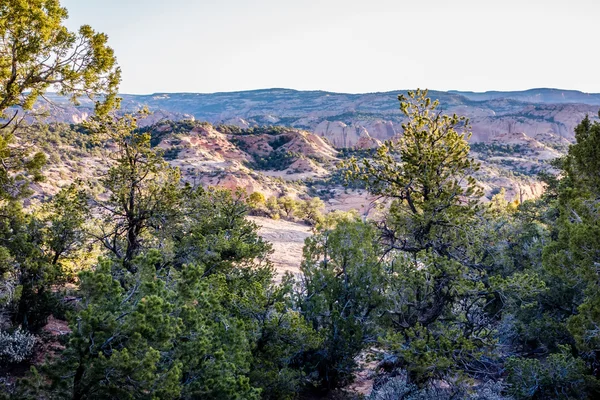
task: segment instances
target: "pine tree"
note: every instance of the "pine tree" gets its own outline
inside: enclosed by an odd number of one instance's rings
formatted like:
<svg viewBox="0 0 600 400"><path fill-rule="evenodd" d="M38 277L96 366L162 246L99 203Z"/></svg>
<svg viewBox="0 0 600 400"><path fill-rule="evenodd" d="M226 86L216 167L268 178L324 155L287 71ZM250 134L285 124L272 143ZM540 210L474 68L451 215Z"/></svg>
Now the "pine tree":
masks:
<svg viewBox="0 0 600 400"><path fill-rule="evenodd" d="M97 110L101 113L106 113L117 104L116 95L120 77L120 71L116 66L116 60L112 49L107 46L107 35L95 32L89 25L82 26L77 33L71 32L63 25L68 15L67 10L60 6L59 0L4 0L0 6L0 117L6 117L5 113L9 107L19 107L24 111L31 110L37 98L45 93L51 87L57 88L60 94L71 96L74 101L84 95L95 96L98 101ZM14 122L19 112L15 111L8 122ZM1 128L9 128L10 124L3 124Z"/></svg>
<svg viewBox="0 0 600 400"><path fill-rule="evenodd" d="M444 115L437 110L438 102L429 100L426 91L418 90L399 97L401 110L407 118L399 138L389 141L379 148L372 159L350 160L348 178L364 182L371 193L388 200L389 208L384 219L378 224L389 262L386 318L390 331L384 342L398 358L398 365L407 370L411 383L424 384L435 378L446 378L459 372L468 370L493 347L493 334L485 306L495 295L477 253L471 250L478 235L475 216L479 209L478 201L482 193L472 174L478 169L478 164L469 156L468 121L463 117Z"/></svg>
<svg viewBox="0 0 600 400"><path fill-rule="evenodd" d="M58 308L57 294L51 288L66 282L73 275L73 271L69 271L68 265L78 264L81 251L87 241L83 225L89 216L85 195L75 184L61 190L54 198L39 209L26 212L18 202L12 202L3 208L5 215L0 221L0 277L4 279L7 285L14 287L6 300L14 323L34 331L44 325L48 316Z"/></svg>
<svg viewBox="0 0 600 400"><path fill-rule="evenodd" d="M392 200L388 219L381 227L390 248L406 252L415 253L431 249L442 255L448 256L458 227L468 222L475 212L478 199L482 193L473 176L480 166L469 155L469 146L467 141L470 136L468 122L464 117L444 115L437 111L440 102L427 98L427 91L408 92L408 97L399 96L401 110L408 120L402 125L403 131L399 138L388 141L378 148L372 159L351 159L349 165L348 180L361 180L371 193Z"/></svg>

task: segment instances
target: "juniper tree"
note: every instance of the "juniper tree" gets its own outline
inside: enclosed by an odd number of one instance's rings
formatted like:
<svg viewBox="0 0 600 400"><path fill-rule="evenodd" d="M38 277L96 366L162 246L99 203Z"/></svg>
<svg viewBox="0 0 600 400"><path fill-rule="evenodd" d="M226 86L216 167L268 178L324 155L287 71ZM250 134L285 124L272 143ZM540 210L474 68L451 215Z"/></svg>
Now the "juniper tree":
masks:
<svg viewBox="0 0 600 400"><path fill-rule="evenodd" d="M120 71L116 66L116 60L112 49L107 46L107 38L105 34L96 32L88 25L82 26L76 33L68 30L64 25L64 21L68 16L67 10L60 6L59 0L5 0L0 5L0 117L10 117L9 122L14 121L19 113L19 109L25 112L31 110L38 98L51 88L55 88L60 95L70 96L73 101L84 95L97 99L97 111L104 113L116 105L116 95L120 77ZM5 114L10 107L19 107L10 115ZM3 124L2 128L8 128L10 124Z"/></svg>
<svg viewBox="0 0 600 400"><path fill-rule="evenodd" d="M378 225L390 264L388 279L386 320L390 328L389 336L384 341L398 357L400 366L408 370L410 380L414 383L423 384L434 378L441 378L466 369L492 347L492 331L485 308L494 291L486 277L486 272L471 248L476 235L475 216L479 208L478 201L482 193L473 176L479 165L469 155L469 146L467 140L470 136L468 122L464 117L444 115L437 110L439 103L428 98L427 91L418 90L399 97L401 110L406 118L401 135L378 148L372 159L349 160L348 179L363 181L371 194L387 199L389 207L385 217Z"/></svg>
<svg viewBox="0 0 600 400"><path fill-rule="evenodd" d="M313 383L319 388L332 389L351 381L357 364L355 359L364 348L376 341L376 316L382 301L383 285L383 267L380 261L381 255L373 226L361 221L351 214L331 220L329 226L321 225L316 234L306 240L301 267L302 274L298 291L294 296L297 306L305 318L322 337L323 342L317 350L305 354L305 367L313 376Z"/></svg>
<svg viewBox="0 0 600 400"><path fill-rule="evenodd" d="M85 196L75 184L63 189L50 201L37 210L26 213L18 202L12 202L3 210L8 213L0 221L0 273L5 285L12 288L7 295L8 306L14 323L34 331L44 325L47 318L57 308L57 294L52 290L55 286L65 282L74 275L67 270L66 265L78 264L80 253L86 242L83 224L89 216Z"/></svg>
<svg viewBox="0 0 600 400"><path fill-rule="evenodd" d="M111 116L91 120L89 125L93 132L100 137L107 139L108 145L114 148L109 154L114 164L100 181L107 192L104 199L91 198L101 218L93 234L111 255L122 262L126 269L131 270L134 266L131 262L142 250L158 246L157 241L163 239L157 233L165 229L180 212L181 192L180 174L178 169L169 166L157 149L151 147L151 132L137 132L137 119L132 114L117 118Z"/></svg>
<svg viewBox="0 0 600 400"><path fill-rule="evenodd" d="M388 218L382 223L381 228L390 249L398 250L414 254L427 249L444 256L451 256L452 244L464 223L469 223L476 210L478 198L482 193L473 176L480 166L469 154L468 140L470 135L466 118L455 115L450 116L441 114L438 110L439 102L428 99L426 91L418 90L399 97L401 110L407 119L402 126L402 132L398 139L393 139L380 146L373 157L359 160L352 158L349 164L348 181L361 180L372 194L392 200Z"/></svg>
<svg viewBox="0 0 600 400"><path fill-rule="evenodd" d="M60 6L59 0L7 0L0 3L0 160L0 196L4 199L19 198L26 194L27 182L41 180L41 169L46 160L43 153L30 154L29 149L15 142L17 130L25 117L31 113L37 100L51 88L74 101L85 95L95 100L97 114L105 114L119 104L116 97L120 74L113 51L107 44L107 35L95 32L90 26L84 25L76 32L70 32L63 24L68 15L66 9Z"/></svg>
<svg viewBox="0 0 600 400"><path fill-rule="evenodd" d="M540 299L539 307L544 310L544 316L532 325L541 325L534 337L553 353L544 363L539 363L538 367L547 371L547 375L558 374L577 374L583 379L577 385L561 380L536 389L532 394L541 398L551 398L558 390L575 398L595 397L599 392L599 372L600 359L597 348L600 343L597 327L600 322L599 316L600 292L598 288L598 266L600 262L600 230L599 207L600 189L598 157L600 153L600 123L591 121L587 116L575 129L575 143L570 147L567 155L555 164L562 170L562 175L555 188L555 207L559 215L551 228L551 242L544 248L543 259L546 283L549 287L548 294ZM554 365L549 361L562 358L574 359L569 365ZM513 364L518 368L532 363L527 359L514 359Z"/></svg>
<svg viewBox="0 0 600 400"><path fill-rule="evenodd" d="M173 238L174 263L178 266L190 263L202 263L208 267L205 273L209 274L217 272L228 274L241 269L254 267L258 265L271 266L266 257L272 252L271 246L257 234L258 226L254 223L246 219L249 208L244 190L233 191L213 187L205 189L201 187L194 188L188 187L183 190L181 205L182 217L178 225L174 225Z"/></svg>

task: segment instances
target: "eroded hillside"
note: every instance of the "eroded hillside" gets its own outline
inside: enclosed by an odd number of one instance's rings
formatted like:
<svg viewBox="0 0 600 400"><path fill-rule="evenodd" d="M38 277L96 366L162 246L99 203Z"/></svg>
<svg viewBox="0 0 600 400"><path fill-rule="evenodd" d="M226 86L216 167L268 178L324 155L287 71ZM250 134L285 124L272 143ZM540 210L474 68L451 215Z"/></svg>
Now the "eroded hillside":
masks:
<svg viewBox="0 0 600 400"><path fill-rule="evenodd" d="M170 164L179 168L185 180L192 184L244 189L248 193L259 191L268 197L287 195L300 198L316 195L326 201L329 207L335 208L347 204L360 203L365 209L364 191L360 186L346 187L340 162L351 157L369 157L370 149L337 149L327 140L311 132L294 128L278 127L246 128L190 121L172 122L168 121L148 126L140 130L151 132L153 146L161 149L165 158ZM526 199L538 196L543 188L536 178L540 171L552 171L550 161L564 153L569 142L560 136L548 133L531 137L523 133L504 133L487 142L472 142L472 155L482 163L476 179L483 185L487 199L504 188L510 198ZM48 156L47 180L34 188L41 195L54 193L57 189L79 179L97 180L98 171L105 171L111 162L111 142L94 142L79 125L53 124L21 139L44 152Z"/></svg>

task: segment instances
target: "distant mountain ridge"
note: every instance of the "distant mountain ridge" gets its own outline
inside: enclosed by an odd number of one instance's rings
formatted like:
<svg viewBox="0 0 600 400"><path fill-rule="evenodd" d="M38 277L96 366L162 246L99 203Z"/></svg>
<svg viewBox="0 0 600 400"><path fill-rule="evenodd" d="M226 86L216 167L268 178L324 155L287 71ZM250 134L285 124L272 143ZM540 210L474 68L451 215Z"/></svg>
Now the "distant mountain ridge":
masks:
<svg viewBox="0 0 600 400"><path fill-rule="evenodd" d="M326 138L336 147L374 146L400 132L403 118L398 106L397 96L406 90L360 94L350 94L321 91L301 91L277 88L247 91L204 94L196 93L159 93L148 95L121 95L123 110L132 111L145 106L156 113L155 119L193 119L242 127L269 125L279 125L305 129ZM534 138L555 136L570 141L574 138L573 129L586 114L596 119L600 105L600 94L592 94L571 90L549 89L532 89L523 91L502 92L430 91L429 96L440 101L440 109L444 112L467 116L471 121L473 134L472 142L489 142L499 135L518 132ZM75 123L90 114L92 104L84 102L80 107L67 106L65 99L54 98L64 106L59 119Z"/></svg>
<svg viewBox="0 0 600 400"><path fill-rule="evenodd" d="M508 99L532 103L569 104L573 103L595 105L600 105L600 94L596 93L587 93L579 91L547 88L539 88L535 89L530 89L522 91L491 91L481 92L459 91L452 90L447 92L453 94L458 94L466 97L471 100L478 101L485 101L495 99Z"/></svg>

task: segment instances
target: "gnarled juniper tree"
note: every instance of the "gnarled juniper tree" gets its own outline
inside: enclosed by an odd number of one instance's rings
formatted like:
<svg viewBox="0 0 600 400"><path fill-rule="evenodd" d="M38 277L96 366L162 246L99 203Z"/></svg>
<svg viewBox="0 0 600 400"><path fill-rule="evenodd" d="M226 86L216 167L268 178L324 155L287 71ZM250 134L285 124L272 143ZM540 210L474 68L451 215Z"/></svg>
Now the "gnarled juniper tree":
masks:
<svg viewBox="0 0 600 400"><path fill-rule="evenodd" d="M479 165L469 155L468 139L470 135L468 122L464 117L443 115L438 109L438 102L427 98L427 91L418 90L399 97L401 110L406 118L401 135L383 144L371 159L350 160L348 178L364 182L371 194L385 198L389 207L385 217L378 225L389 263L385 319L390 329L384 342L398 357L398 365L407 370L409 379L412 383L423 384L433 378L446 378L472 368L493 345L492 332L486 307L493 298L493 291L486 277L486 271L471 250L477 235L474 230L479 198L482 193L473 176Z"/></svg>

